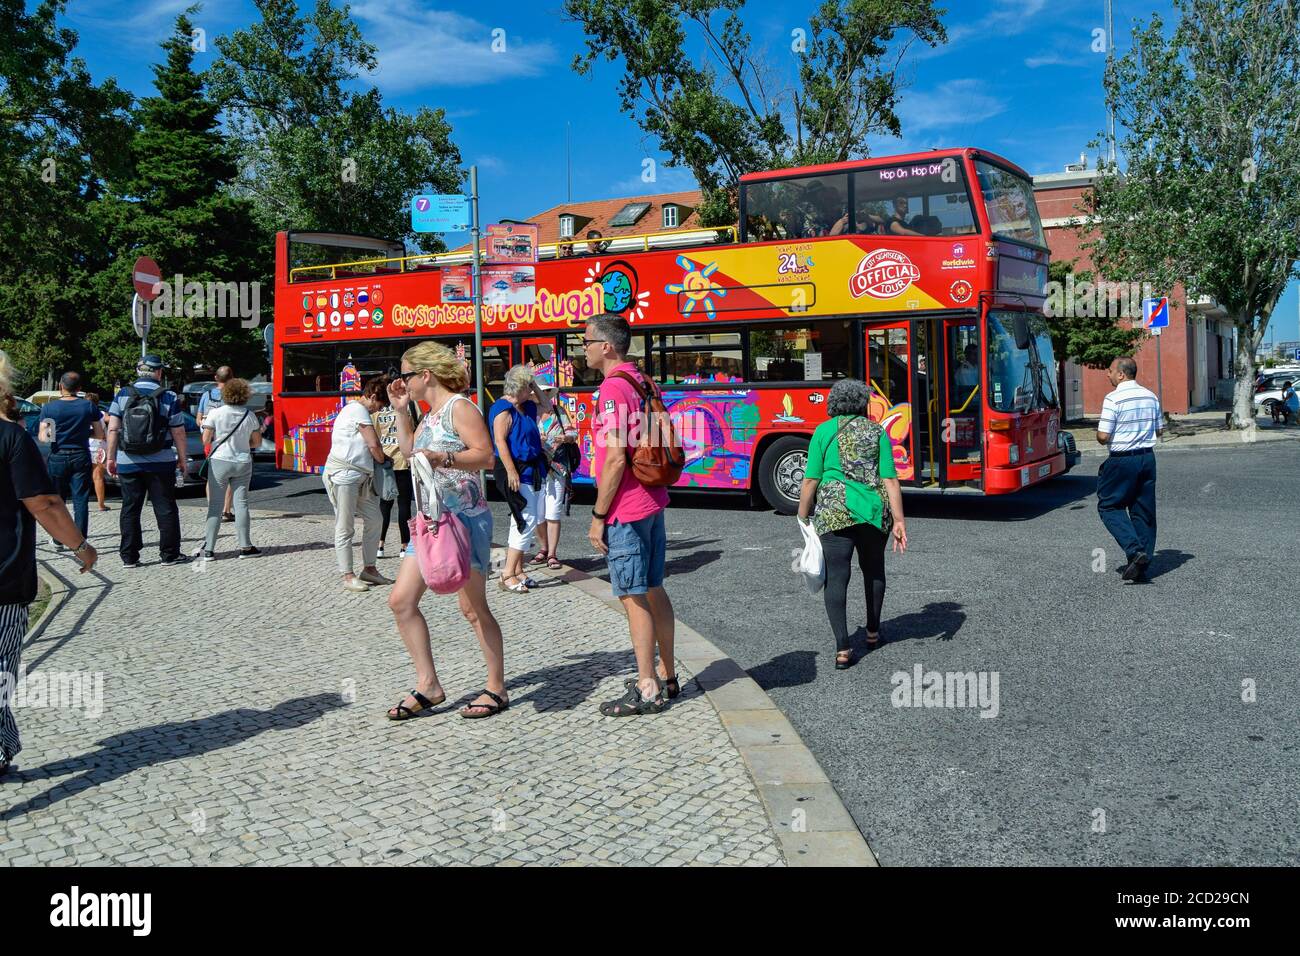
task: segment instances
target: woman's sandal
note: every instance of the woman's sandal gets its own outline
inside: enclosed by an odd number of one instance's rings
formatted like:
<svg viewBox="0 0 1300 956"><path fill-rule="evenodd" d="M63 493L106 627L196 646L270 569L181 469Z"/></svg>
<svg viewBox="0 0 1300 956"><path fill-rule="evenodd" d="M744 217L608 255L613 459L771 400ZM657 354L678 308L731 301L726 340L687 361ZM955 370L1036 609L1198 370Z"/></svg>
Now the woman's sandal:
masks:
<svg viewBox="0 0 1300 956"><path fill-rule="evenodd" d="M618 717L659 713L667 706L662 689L653 697L648 699L642 696L635 678L627 687L625 695L619 699L602 703L599 708L601 715L609 717Z"/></svg>
<svg viewBox="0 0 1300 956"><path fill-rule="evenodd" d="M408 720L420 716L445 702L446 698L445 692L436 700L431 700L413 688L409 694L420 705L418 709L408 708L401 702L389 711L386 715L389 720L396 721ZM395 715L392 711L396 711Z"/></svg>
<svg viewBox="0 0 1300 956"><path fill-rule="evenodd" d="M546 564L548 560L548 554L544 551L539 551L529 563L539 565Z"/></svg>
<svg viewBox="0 0 1300 956"><path fill-rule="evenodd" d="M521 576L517 576L513 585L506 583L506 576L502 575L498 580L498 586L500 590L507 591L519 594L525 594L529 592L529 588L526 583L526 580L520 580Z"/></svg>
<svg viewBox="0 0 1300 956"><path fill-rule="evenodd" d="M496 704L472 703L467 705L460 712L461 717L467 719L481 719L490 717L509 709L509 701L484 688L479 696L489 696ZM480 709L486 711L485 713L467 713L466 710Z"/></svg>
<svg viewBox="0 0 1300 956"><path fill-rule="evenodd" d="M851 651L845 652L837 652L835 663L835 669L840 670L850 669L855 662L854 657Z"/></svg>
<svg viewBox="0 0 1300 956"><path fill-rule="evenodd" d="M880 643L880 636L878 632L874 638L869 633L866 640L867 651L870 651L878 647Z"/></svg>
<svg viewBox="0 0 1300 956"><path fill-rule="evenodd" d="M548 569L555 570L563 570L563 565L553 553L547 559L546 565Z"/></svg>

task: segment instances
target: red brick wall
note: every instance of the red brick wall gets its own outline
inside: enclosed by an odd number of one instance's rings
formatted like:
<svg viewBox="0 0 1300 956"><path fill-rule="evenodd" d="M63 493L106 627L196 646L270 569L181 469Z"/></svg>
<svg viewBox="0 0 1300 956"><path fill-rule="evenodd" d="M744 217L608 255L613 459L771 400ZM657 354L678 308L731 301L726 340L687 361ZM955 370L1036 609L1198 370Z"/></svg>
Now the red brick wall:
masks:
<svg viewBox="0 0 1300 956"><path fill-rule="evenodd" d="M1162 333L1159 344L1163 383L1163 407L1166 412L1183 414L1189 411L1189 395L1192 387L1191 370L1194 354L1192 331L1187 324L1183 288L1179 283L1167 293L1171 296L1170 325ZM1075 270L1092 270L1092 260L1080 247L1082 237L1077 231L1061 226L1047 226L1045 232L1053 260L1073 261ZM1047 220L1080 215L1079 206L1083 191L1081 187L1036 190L1035 195L1041 218ZM1081 388L1084 413L1093 416L1100 413L1103 398L1112 389L1104 371L1084 368ZM1135 356L1139 367L1138 382L1157 392L1156 337L1148 337ZM1155 290L1160 295L1167 290Z"/></svg>

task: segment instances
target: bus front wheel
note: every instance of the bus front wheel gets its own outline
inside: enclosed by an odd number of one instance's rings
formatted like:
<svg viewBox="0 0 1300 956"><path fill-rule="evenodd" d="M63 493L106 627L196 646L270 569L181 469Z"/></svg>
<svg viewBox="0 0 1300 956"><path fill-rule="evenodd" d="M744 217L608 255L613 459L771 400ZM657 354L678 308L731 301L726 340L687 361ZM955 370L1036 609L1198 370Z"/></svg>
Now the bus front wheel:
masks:
<svg viewBox="0 0 1300 956"><path fill-rule="evenodd" d="M760 489L767 503L779 513L787 515L797 514L801 485L807 461L808 439L798 436L786 436L779 439L766 449L760 463L759 483Z"/></svg>

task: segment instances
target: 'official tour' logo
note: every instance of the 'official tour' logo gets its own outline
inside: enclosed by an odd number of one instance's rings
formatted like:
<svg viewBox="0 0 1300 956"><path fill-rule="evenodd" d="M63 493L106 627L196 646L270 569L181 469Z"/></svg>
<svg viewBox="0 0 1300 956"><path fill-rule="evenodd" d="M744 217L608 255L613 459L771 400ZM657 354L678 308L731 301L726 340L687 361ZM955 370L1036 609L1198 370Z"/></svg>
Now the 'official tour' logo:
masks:
<svg viewBox="0 0 1300 956"><path fill-rule="evenodd" d="M898 296L920 278L920 271L904 253L890 249L878 249L867 254L860 262L856 272L849 279L849 290L855 299L867 294L878 299L888 299Z"/></svg>

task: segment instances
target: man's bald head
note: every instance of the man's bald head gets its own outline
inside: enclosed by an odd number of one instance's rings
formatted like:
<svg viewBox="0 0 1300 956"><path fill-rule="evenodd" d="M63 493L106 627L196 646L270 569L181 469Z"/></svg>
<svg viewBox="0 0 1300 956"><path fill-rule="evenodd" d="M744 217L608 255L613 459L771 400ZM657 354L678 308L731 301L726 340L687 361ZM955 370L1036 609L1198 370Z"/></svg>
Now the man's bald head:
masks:
<svg viewBox="0 0 1300 956"><path fill-rule="evenodd" d="M230 366L222 366L217 369L214 377L216 382L220 384L225 383L235 376L233 370Z"/></svg>

